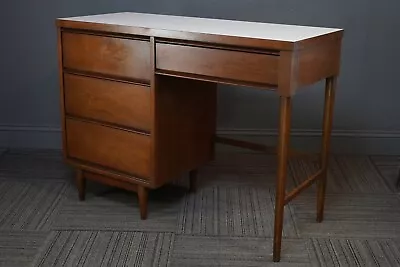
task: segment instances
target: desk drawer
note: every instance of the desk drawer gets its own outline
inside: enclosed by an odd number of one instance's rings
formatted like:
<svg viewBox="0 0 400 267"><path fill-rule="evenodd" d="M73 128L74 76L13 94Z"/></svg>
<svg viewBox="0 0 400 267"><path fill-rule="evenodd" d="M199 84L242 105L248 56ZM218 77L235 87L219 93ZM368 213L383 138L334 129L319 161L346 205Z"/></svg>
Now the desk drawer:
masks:
<svg viewBox="0 0 400 267"><path fill-rule="evenodd" d="M250 52L233 51L220 49L206 48L171 44L156 43L156 69L185 73L200 75L236 81L242 81L261 84L277 84L278 78L278 56L274 55L252 53Z"/></svg>
<svg viewBox="0 0 400 267"><path fill-rule="evenodd" d="M150 155L151 141L149 136L143 135L108 127L93 123L67 118L66 121L66 139L68 156L74 158L99 165L122 172L146 178L150 177Z"/></svg>
<svg viewBox="0 0 400 267"><path fill-rule="evenodd" d="M151 74L150 67L150 43L147 41L126 39L114 37L99 36L87 34L64 32L62 35L63 61L64 67L72 69L97 73L148 82Z"/></svg>
<svg viewBox="0 0 400 267"><path fill-rule="evenodd" d="M65 73L64 78L65 105L66 113L72 115L96 120L142 130L150 131L152 120L150 114L150 88L145 86L88 77Z"/></svg>

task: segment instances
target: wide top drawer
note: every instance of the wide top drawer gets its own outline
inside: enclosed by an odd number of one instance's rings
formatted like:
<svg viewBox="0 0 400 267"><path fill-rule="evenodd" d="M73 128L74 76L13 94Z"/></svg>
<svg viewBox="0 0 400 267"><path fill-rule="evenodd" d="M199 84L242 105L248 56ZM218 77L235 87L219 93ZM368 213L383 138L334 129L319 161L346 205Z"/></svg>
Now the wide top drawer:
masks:
<svg viewBox="0 0 400 267"><path fill-rule="evenodd" d="M203 77L209 80L244 83L259 85L276 85L278 81L278 67L279 57L278 55L241 51L228 50L216 48L189 46L191 45L184 45L161 43L156 43L156 67L158 70L176 73L186 74Z"/></svg>
<svg viewBox="0 0 400 267"><path fill-rule="evenodd" d="M150 42L145 40L128 39L115 37L69 32L62 32L62 54L63 66L70 69L118 77L123 79L126 78L132 80L142 81L148 83L151 75L150 66Z"/></svg>

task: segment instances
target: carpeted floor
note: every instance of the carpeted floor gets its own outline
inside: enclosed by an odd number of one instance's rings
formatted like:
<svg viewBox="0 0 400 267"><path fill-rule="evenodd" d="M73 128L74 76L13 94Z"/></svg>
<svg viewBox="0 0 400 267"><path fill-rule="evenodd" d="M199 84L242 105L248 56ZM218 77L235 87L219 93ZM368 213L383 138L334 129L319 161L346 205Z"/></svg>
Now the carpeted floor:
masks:
<svg viewBox="0 0 400 267"><path fill-rule="evenodd" d="M192 194L187 192L187 176L173 185L152 192L150 196L148 220L142 221L139 216L136 194L94 183L88 183L86 202L80 202L73 182L74 172L63 163L60 151L26 150L0 151L0 266L199 266L400 266L400 197L395 186L400 157L386 156L331 156L325 219L322 223L315 223L315 189L311 188L285 208L284 236L281 263L272 263L272 244L276 157L245 152L217 153L215 161L200 169L198 191ZM315 160L297 159L290 162L288 186L293 187L317 168Z"/></svg>

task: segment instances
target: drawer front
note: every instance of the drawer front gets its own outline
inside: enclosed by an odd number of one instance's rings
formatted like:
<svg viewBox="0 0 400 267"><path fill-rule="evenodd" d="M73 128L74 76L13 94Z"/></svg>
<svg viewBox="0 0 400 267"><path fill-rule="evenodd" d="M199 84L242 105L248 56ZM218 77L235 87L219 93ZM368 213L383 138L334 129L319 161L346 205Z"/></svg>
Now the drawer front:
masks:
<svg viewBox="0 0 400 267"><path fill-rule="evenodd" d="M67 118L66 121L66 130L67 150L68 156L74 158L91 163L97 164L118 171L126 173L143 178L148 178L150 175L150 154L151 142L149 136L143 135L108 127L93 123Z"/></svg>
<svg viewBox="0 0 400 267"><path fill-rule="evenodd" d="M236 81L242 81L261 84L277 84L278 78L278 56L273 55L261 54L246 52L188 46L156 43L156 65L157 69L178 72L194 74L225 79Z"/></svg>
<svg viewBox="0 0 400 267"><path fill-rule="evenodd" d="M77 33L63 32L62 37L63 63L64 67L72 69L97 73L115 76L148 82L150 79L150 43L146 41L126 39L114 37L108 37Z"/></svg>
<svg viewBox="0 0 400 267"><path fill-rule="evenodd" d="M88 77L65 73L64 78L65 109L67 114L80 117L87 118L119 125L142 130L149 131L151 127L150 104L150 89L149 87L126 83Z"/></svg>

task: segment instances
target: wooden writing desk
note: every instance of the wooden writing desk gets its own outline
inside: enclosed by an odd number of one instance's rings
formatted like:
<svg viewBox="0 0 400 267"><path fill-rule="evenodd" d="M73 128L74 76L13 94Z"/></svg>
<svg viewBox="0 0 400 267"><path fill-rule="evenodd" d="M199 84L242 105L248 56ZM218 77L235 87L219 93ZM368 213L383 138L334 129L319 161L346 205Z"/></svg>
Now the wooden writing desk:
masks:
<svg viewBox="0 0 400 267"><path fill-rule="evenodd" d="M266 146L224 138L215 137L216 123L216 83L222 83L256 87L268 90L275 90L280 98L280 116L279 141L276 150L278 157L273 258L275 262L280 260L284 205L315 181L318 181L317 220L322 221L336 77L339 73L341 44L343 31L338 29L207 19L134 13L116 13L57 19L64 157L67 161L78 169L77 181L80 199L84 200L85 178L138 192L141 218L145 219L147 215L147 190L159 187L175 179L185 172L190 172L191 188L195 184L196 169L213 159L214 141L265 151ZM326 78L326 90L320 170L292 191L286 194L287 159L290 155L289 142L292 96L303 86L311 84Z"/></svg>

